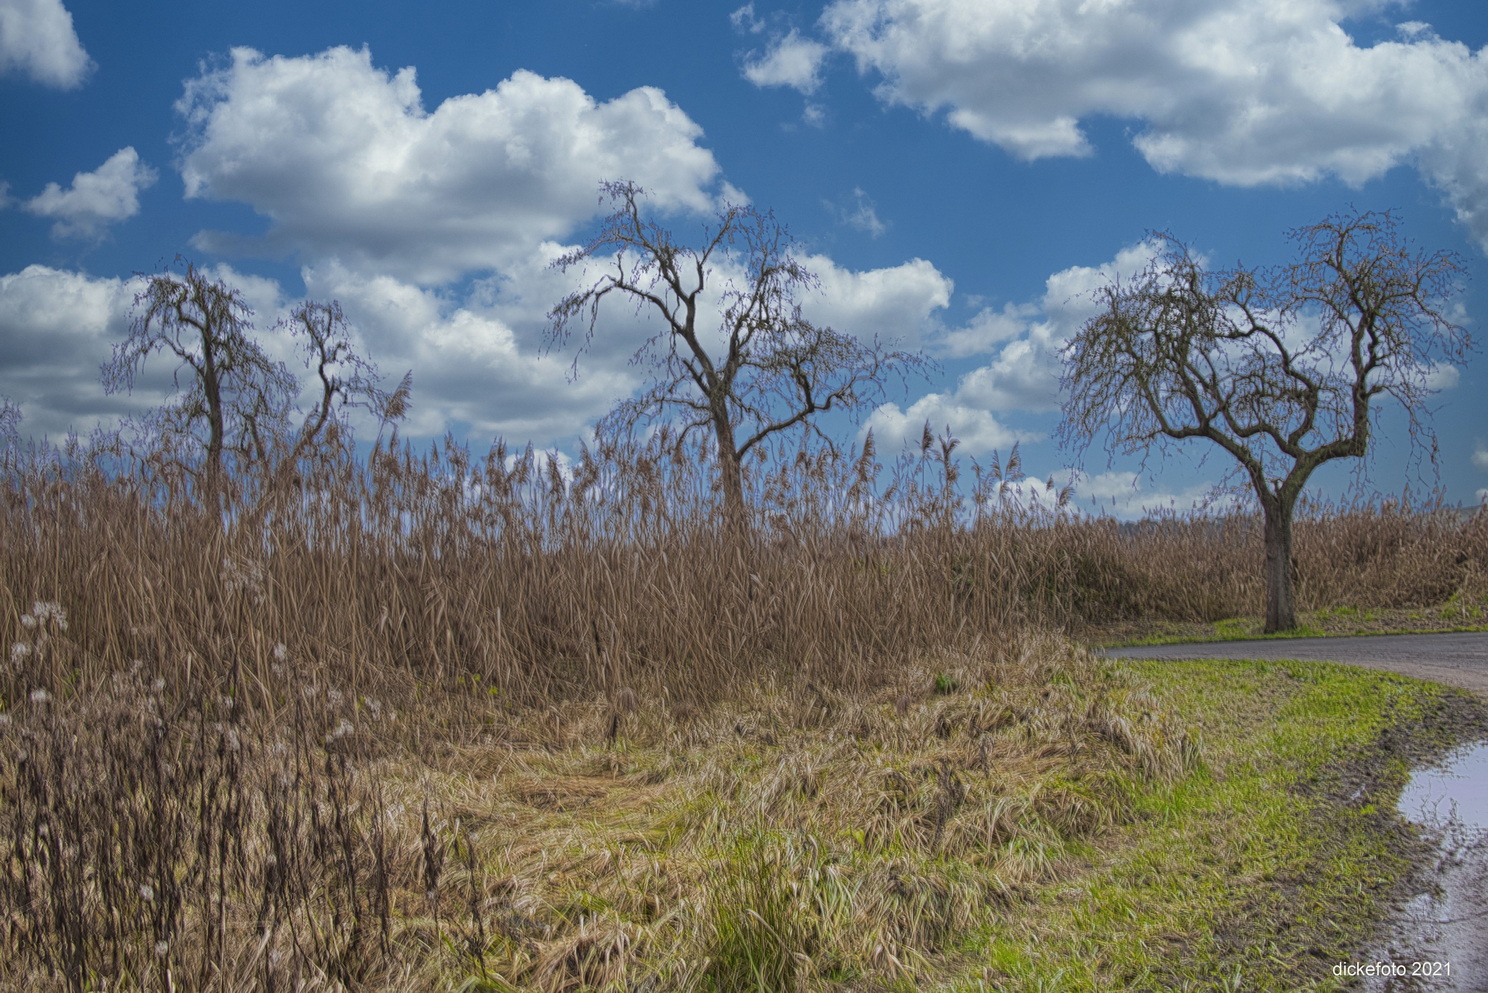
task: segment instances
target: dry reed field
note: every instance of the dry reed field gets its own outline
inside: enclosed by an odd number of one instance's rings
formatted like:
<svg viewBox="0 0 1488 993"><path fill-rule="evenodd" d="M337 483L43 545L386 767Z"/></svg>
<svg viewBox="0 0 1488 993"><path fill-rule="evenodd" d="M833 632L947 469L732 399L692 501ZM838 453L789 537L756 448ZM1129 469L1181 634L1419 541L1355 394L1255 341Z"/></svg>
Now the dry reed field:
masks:
<svg viewBox="0 0 1488 993"><path fill-rule="evenodd" d="M1259 612L1259 524L1245 516L1121 525L1004 499L1017 465L964 468L948 438L882 466L873 450L781 449L749 466L750 529L722 528L707 452L661 434L646 447L601 445L564 471L553 458L497 446L481 458L452 443L417 457L394 438L361 460L333 443L288 475L238 478L227 516L209 513L167 464L100 449L38 452L9 463L0 528L0 978L4 988L83 990L915 988L957 954L959 936L1067 873L1071 850L1132 819L1141 791L1203 768L1202 734L1122 667L1096 659L1068 636L1142 618L1206 622ZM1312 512L1298 523L1299 595L1304 608L1481 608L1488 565L1488 520L1389 507Z"/></svg>

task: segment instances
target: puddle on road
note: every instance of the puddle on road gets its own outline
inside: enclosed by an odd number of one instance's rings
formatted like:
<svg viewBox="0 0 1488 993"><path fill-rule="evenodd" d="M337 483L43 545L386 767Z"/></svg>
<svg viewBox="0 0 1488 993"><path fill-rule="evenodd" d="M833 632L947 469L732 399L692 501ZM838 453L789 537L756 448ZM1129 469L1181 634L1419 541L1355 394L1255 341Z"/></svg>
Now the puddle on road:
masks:
<svg viewBox="0 0 1488 993"><path fill-rule="evenodd" d="M1401 796L1398 806L1402 814L1409 820L1429 826L1445 826L1454 813L1465 829L1488 832L1488 742L1482 742L1451 753L1441 764L1416 771Z"/></svg>
<svg viewBox="0 0 1488 993"><path fill-rule="evenodd" d="M1365 962L1388 966L1363 982L1363 990L1393 993L1415 990L1446 991L1488 991L1488 742L1481 742L1450 753L1441 763L1415 771L1397 806L1404 817L1422 826L1425 836L1436 841L1435 891L1419 895L1402 909L1389 942Z"/></svg>

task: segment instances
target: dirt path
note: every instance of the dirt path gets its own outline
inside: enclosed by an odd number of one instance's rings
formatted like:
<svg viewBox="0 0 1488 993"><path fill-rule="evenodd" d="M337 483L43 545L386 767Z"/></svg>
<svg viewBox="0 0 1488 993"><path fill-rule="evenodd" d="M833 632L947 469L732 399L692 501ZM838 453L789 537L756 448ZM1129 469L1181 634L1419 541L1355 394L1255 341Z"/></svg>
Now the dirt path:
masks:
<svg viewBox="0 0 1488 993"><path fill-rule="evenodd" d="M1390 635L1259 640L1130 647L1103 650L1108 657L1188 659L1290 659L1340 662L1401 673L1405 675L1460 687L1488 698L1488 632Z"/></svg>

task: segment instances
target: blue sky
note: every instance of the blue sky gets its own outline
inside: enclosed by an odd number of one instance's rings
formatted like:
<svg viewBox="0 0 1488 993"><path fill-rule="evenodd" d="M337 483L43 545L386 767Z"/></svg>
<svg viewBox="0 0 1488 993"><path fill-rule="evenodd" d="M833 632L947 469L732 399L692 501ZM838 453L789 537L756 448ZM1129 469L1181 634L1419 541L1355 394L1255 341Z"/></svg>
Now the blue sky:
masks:
<svg viewBox="0 0 1488 993"><path fill-rule="evenodd" d="M1090 313L1088 293L1114 274L1140 267L1147 231L1168 230L1220 265L1289 262L1285 231L1347 209L1395 209L1420 246L1458 251L1472 279L1461 298L1465 324L1481 339L1488 305L1488 8L1442 0L837 0L824 4L701 4L677 0L190 5L186 7L50 0L0 0L0 394L21 406L23 435L81 433L163 399L169 368L156 368L132 396L104 396L97 369L127 330L135 273L155 271L180 252L244 289L263 331L298 299L339 299L365 351L392 380L413 369L415 407L404 433L430 439L451 430L482 451L494 435L566 451L640 378L626 360L647 331L628 310L611 310L577 383L566 378L572 355L543 353L544 315L573 284L545 263L592 234L601 179L638 180L678 234L696 230L722 199L743 197L786 222L825 287L807 313L844 331L897 338L937 359L940 370L863 415L886 449L947 425L978 458L1020 442L1029 474L1066 480L1075 458L1050 440L1058 421L1058 346ZM1440 481L1450 503L1476 503L1488 486L1488 359L1480 355L1436 375ZM1075 501L1129 516L1152 504L1186 506L1229 468L1196 448L1146 466L1087 454ZM1403 419L1387 414L1362 492L1399 493L1407 478ZM1338 497L1361 485L1348 467L1316 476L1315 493Z"/></svg>

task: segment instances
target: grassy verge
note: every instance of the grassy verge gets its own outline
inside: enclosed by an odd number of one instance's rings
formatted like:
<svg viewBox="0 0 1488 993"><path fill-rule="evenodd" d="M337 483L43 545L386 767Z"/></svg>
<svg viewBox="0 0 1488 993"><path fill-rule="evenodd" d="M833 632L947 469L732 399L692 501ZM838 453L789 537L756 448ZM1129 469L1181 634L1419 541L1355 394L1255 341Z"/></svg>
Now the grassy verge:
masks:
<svg viewBox="0 0 1488 993"><path fill-rule="evenodd" d="M1477 718L1463 697L1414 681L1323 664L1104 662L1048 636L1024 635L982 652L909 667L862 691L826 688L785 673L744 682L711 706L623 690L595 702L512 709L473 684L396 711L325 682L298 688L272 727L238 719L229 699L182 699L145 671L15 704L0 724L7 861L0 868L0 985L34 990L91 988L108 975L124 988L906 990L1329 989L1331 964L1357 953L1409 872L1412 840L1388 811L1411 761Z"/></svg>
<svg viewBox="0 0 1488 993"><path fill-rule="evenodd" d="M1329 664L1248 662L1135 662L1131 671L1160 685L1160 699L1204 724L1204 769L1176 784L1146 792L1137 803L1138 819L1108 836L1079 873L985 930L966 946L968 959L991 962L985 986L1019 990L1097 990L1101 989L1290 990L1343 988L1329 972L1334 963L1360 959L1361 945L1409 880L1416 841L1393 815L1393 804L1412 764L1465 734L1483 733L1482 705L1443 687Z"/></svg>
<svg viewBox="0 0 1488 993"><path fill-rule="evenodd" d="M1087 627L1082 633L1085 640L1104 647L1197 643L1282 638L1488 631L1488 600L1454 596L1446 602L1433 607L1417 608L1358 608L1345 606L1299 612L1299 629L1280 634L1263 634L1263 619L1259 617L1237 617L1211 622L1162 620L1154 618Z"/></svg>

